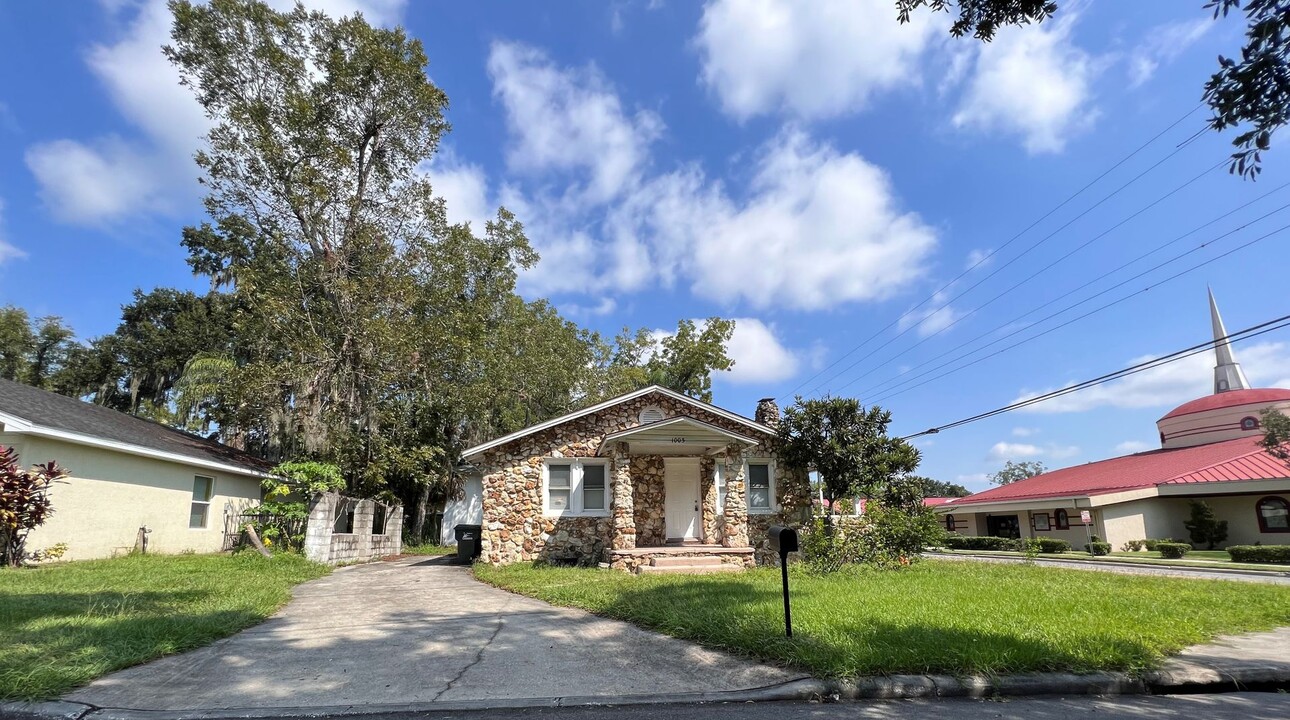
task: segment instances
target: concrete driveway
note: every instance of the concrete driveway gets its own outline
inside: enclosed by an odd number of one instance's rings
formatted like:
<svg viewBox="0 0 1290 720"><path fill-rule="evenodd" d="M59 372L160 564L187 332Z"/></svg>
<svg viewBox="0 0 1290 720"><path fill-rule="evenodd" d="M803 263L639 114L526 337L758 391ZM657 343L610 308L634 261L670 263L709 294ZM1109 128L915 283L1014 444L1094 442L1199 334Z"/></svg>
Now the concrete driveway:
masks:
<svg viewBox="0 0 1290 720"><path fill-rule="evenodd" d="M590 696L610 698L641 694L710 692L748 689L781 683L804 675L739 659L577 610L558 608L474 581L467 568L449 565L442 559L416 558L340 569L328 577L297 586L293 600L271 620L210 646L108 675L71 694L65 699L105 708L165 710L342 706Z"/></svg>

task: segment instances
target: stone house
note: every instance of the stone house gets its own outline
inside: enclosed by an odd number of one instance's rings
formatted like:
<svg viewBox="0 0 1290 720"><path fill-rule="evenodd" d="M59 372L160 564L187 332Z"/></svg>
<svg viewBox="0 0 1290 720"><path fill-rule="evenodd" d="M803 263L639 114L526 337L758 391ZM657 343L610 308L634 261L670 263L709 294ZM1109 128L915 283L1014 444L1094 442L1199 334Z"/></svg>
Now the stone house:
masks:
<svg viewBox="0 0 1290 720"><path fill-rule="evenodd" d="M468 469L465 496L444 511L446 515L461 516L460 508L477 508L482 526L482 561L497 564L536 560L558 563L603 564L621 570L649 572L677 569L732 570L774 560L767 546L767 530L773 524L800 524L810 511L807 473L786 468L777 460L775 427L780 413L772 400L761 400L754 420L658 386L649 386L467 449L462 455Z"/></svg>

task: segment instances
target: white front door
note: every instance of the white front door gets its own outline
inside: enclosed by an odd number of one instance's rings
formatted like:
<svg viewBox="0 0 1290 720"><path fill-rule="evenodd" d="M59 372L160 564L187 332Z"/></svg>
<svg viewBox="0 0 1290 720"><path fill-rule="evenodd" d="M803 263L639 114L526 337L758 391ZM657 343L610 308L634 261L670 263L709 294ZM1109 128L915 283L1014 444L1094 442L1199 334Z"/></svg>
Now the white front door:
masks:
<svg viewBox="0 0 1290 720"><path fill-rule="evenodd" d="M700 512L699 485L700 466L697 458L666 458L665 463L665 512L666 534L668 540L697 540L700 536Z"/></svg>

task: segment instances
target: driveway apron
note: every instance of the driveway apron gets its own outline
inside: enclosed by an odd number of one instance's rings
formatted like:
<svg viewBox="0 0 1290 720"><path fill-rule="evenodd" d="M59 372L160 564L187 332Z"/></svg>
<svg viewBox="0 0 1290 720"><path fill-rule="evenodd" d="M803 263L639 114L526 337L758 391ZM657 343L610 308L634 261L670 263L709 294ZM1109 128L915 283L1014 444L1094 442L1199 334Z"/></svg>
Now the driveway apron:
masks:
<svg viewBox="0 0 1290 720"><path fill-rule="evenodd" d="M739 690L776 684L805 676L748 661L577 610L560 608L494 588L474 580L467 568L447 564L443 558L416 558L340 569L328 577L297 586L292 602L270 620L213 645L107 675L68 695L66 699L102 707L159 710L338 706L586 696L620 697L628 695Z"/></svg>

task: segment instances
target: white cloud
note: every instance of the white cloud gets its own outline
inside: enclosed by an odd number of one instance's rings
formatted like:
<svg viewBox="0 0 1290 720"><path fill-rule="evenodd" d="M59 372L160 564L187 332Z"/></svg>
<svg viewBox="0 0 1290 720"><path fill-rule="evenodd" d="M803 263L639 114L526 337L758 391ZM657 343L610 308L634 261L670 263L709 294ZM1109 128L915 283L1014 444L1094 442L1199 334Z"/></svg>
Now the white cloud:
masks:
<svg viewBox="0 0 1290 720"><path fill-rule="evenodd" d="M1160 65L1170 63L1204 35L1214 24L1213 19L1207 17L1189 21L1178 21L1157 26L1149 30L1145 38L1130 55L1128 68L1131 88L1139 87L1151 79Z"/></svg>
<svg viewBox="0 0 1290 720"><path fill-rule="evenodd" d="M4 215L5 205L3 199L0 199L0 265L3 265L11 260L26 257L26 253L8 242L4 232Z"/></svg>
<svg viewBox="0 0 1290 720"><path fill-rule="evenodd" d="M618 306L616 301L612 298L603 298L593 305L586 305L575 303L565 303L560 306L560 310L566 315L577 318L582 317L597 317L609 315L615 311Z"/></svg>
<svg viewBox="0 0 1290 720"><path fill-rule="evenodd" d="M1122 454L1129 454L1142 452L1153 449L1155 447L1146 442L1135 440L1130 440L1119 443L1114 447L1115 451Z"/></svg>
<svg viewBox="0 0 1290 720"><path fill-rule="evenodd" d="M1096 116L1091 105L1091 82L1098 69L1098 62L1073 42L1071 34L1078 15L1069 13L1060 19L1040 25L1002 28L991 43L981 44L961 103L952 120L956 127L991 133L1001 132L1020 136L1027 151L1033 154L1061 151L1070 137L1088 128Z"/></svg>
<svg viewBox="0 0 1290 720"><path fill-rule="evenodd" d="M151 0L144 2L108 1L104 7L109 14L133 13L122 36L115 43L91 45L84 60L122 117L139 131L138 139L104 136L88 140L56 139L28 147L24 160L36 179L43 202L54 217L69 224L98 225L154 213L173 213L198 195L197 170L191 159L211 124L189 90L179 85L179 74L160 52L169 39L171 17L165 1ZM371 20L384 24L396 20L404 0L314 0L305 4L338 15L360 10ZM278 0L272 4L289 9L294 3Z"/></svg>
<svg viewBox="0 0 1290 720"><path fill-rule="evenodd" d="M987 249L974 249L969 252L964 266L965 270L973 269L979 266L987 264L990 257L991 250Z"/></svg>
<svg viewBox="0 0 1290 720"><path fill-rule="evenodd" d="M961 474L956 477L955 482L962 485L975 492L979 492L990 487L990 475L986 473Z"/></svg>
<svg viewBox="0 0 1290 720"><path fill-rule="evenodd" d="M1025 443L1015 443L1000 441L991 447L989 455L990 459L1003 461L1037 457L1044 454L1043 449L1036 445Z"/></svg>
<svg viewBox="0 0 1290 720"><path fill-rule="evenodd" d="M698 164L687 164L667 173L651 172L646 153L657 124L635 122L621 112L621 103L596 72L556 67L539 51L497 42L490 65L515 138L516 163L525 169L524 184L502 184L499 201L520 216L543 261L520 278L523 291L539 295L627 293L688 283L694 294L729 304L744 300L754 308L783 307L808 310L889 297L923 275L926 260L936 245L936 233L917 214L903 210L886 173L856 153L843 153L795 128L787 128L754 152L750 182L742 197L736 197L719 181L710 179ZM588 191L577 178L565 187L557 176L568 170L585 172ZM597 268L596 272L570 279L569 267ZM601 109L595 112L573 111L582 107Z"/></svg>
<svg viewBox="0 0 1290 720"><path fill-rule="evenodd" d="M756 308L781 307L808 310L888 297L923 275L925 261L936 245L936 233L916 214L902 210L886 172L854 153L842 154L829 145L816 143L801 131L789 128L767 143L758 153L749 196L741 202L731 198L720 183L708 182L701 170L691 167L653 179L637 191L609 218L614 241L646 247L665 283L678 274L689 278L694 294L724 302L744 301Z"/></svg>
<svg viewBox="0 0 1290 720"><path fill-rule="evenodd" d="M734 383L769 383L783 380L795 376L801 364L798 354L784 346L776 335L773 326L769 326L756 318L734 318L735 328L727 347L728 354L736 363L731 370L721 376Z"/></svg>
<svg viewBox="0 0 1290 720"><path fill-rule="evenodd" d="M927 337L941 332L962 318L962 314L949 305L947 294L943 292L938 292L920 308L910 310L899 319L898 326L901 331L917 325L917 334L921 337Z"/></svg>
<svg viewBox="0 0 1290 720"><path fill-rule="evenodd" d="M479 165L461 162L451 150L443 149L428 166L421 169L430 179L435 194L445 200L449 223L470 223L475 234L482 233L487 222L495 218L495 205L491 205L486 175Z"/></svg>
<svg viewBox="0 0 1290 720"><path fill-rule="evenodd" d="M1012 435L1019 437L1028 437L1039 433L1041 431L1037 428L1023 427L1017 427L1012 429Z"/></svg>
<svg viewBox="0 0 1290 720"><path fill-rule="evenodd" d="M559 69L543 51L517 43L495 42L490 51L488 70L494 85L494 94L505 108L513 144L508 152L508 163L514 171L537 173L553 170L582 170L589 174L586 192L592 201L604 201L613 197L639 173L648 156L648 146L662 133L663 124L656 114L643 110L629 115L617 95L595 66L578 69Z"/></svg>
<svg viewBox="0 0 1290 720"><path fill-rule="evenodd" d="M1075 392L1026 407L1022 411L1047 414L1081 412L1104 407L1121 408L1170 408L1199 397L1212 394L1214 355L1206 352L1129 376L1123 379ZM1290 347L1283 343L1261 343L1247 346L1237 345L1234 351L1252 384L1257 387L1290 387L1290 379L1279 375L1290 362ZM1014 402L1032 398L1052 390L1022 391ZM1150 360L1156 356L1143 356L1129 360L1125 366L1135 365Z"/></svg>
<svg viewBox="0 0 1290 720"><path fill-rule="evenodd" d="M919 61L934 34L945 27L942 13L917 13L910 24L899 25L893 5L884 2L841 0L814 0L800 3L789 0L714 0L705 6L696 43L702 56L701 80L715 93L725 113L741 119L764 113L783 112L804 119L831 117L863 109L875 94L918 83Z"/></svg>

